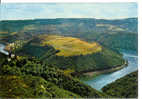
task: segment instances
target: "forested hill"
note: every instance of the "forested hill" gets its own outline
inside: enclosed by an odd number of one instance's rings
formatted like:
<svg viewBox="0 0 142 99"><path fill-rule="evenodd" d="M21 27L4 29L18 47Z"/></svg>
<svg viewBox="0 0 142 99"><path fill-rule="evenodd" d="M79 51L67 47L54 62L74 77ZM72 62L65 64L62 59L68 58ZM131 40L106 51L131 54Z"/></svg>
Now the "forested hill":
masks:
<svg viewBox="0 0 142 99"><path fill-rule="evenodd" d="M99 43L108 48L115 50L115 51L121 49L130 49L136 51L137 51L137 47L138 41L137 43L138 37L137 39L138 33L137 18L120 19L112 20L99 19L91 18L70 18L66 19L62 18L58 18L56 19L45 19L25 20L14 20L4 21L0 21L0 31L1 39L8 42L14 41L16 39L28 39L32 36L36 35L37 34L55 34L67 36L77 37L90 42L95 41L99 42ZM5 38L9 38L8 40Z"/></svg>
<svg viewBox="0 0 142 99"><path fill-rule="evenodd" d="M106 85L103 89L102 87L103 92L110 95L115 98L119 97L120 98L137 98L138 96L138 71L131 73L123 77L108 85Z"/></svg>
<svg viewBox="0 0 142 99"><path fill-rule="evenodd" d="M0 62L2 58L4 60L1 62L0 71L0 97L3 98L49 98L82 98L80 97L87 98L98 98L109 97L109 96L103 93L98 91L83 83L77 79L72 77L69 72L64 71L57 68L44 63L33 57L33 58L19 56L11 57L7 57L9 56L2 57L1 52L0 55L1 55Z"/></svg>
<svg viewBox="0 0 142 99"><path fill-rule="evenodd" d="M13 52L17 54L17 55L28 56L32 56L36 57L41 60L51 65L57 66L58 68L63 69L70 69L75 72L88 71L92 70L91 71L107 69L123 65L125 62L122 55L115 52L106 48L105 48L96 42L89 43L78 38L55 35L39 34L41 35L39 35L28 41L20 40L22 41L16 41L12 43L15 45ZM9 48L11 48L7 46L7 50ZM10 43L9 46L11 45Z"/></svg>

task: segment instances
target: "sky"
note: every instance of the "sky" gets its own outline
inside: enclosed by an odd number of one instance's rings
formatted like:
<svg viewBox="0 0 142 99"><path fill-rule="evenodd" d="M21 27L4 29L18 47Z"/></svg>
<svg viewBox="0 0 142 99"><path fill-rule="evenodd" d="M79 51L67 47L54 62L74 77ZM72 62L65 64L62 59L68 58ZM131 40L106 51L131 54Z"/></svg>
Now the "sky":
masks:
<svg viewBox="0 0 142 99"><path fill-rule="evenodd" d="M0 20L17 20L30 19L34 19L59 18L89 18L106 19L119 19L126 18L137 17L137 3L131 2L128 3L124 2L122 3L2 3L0 6Z"/></svg>

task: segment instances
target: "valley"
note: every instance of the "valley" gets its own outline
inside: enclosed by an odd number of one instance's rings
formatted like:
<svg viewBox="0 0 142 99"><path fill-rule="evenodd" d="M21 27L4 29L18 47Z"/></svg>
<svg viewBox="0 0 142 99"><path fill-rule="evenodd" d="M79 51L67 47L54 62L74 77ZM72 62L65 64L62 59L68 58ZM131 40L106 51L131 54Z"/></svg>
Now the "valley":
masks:
<svg viewBox="0 0 142 99"><path fill-rule="evenodd" d="M124 77L128 78L130 77L126 75L138 70L138 49L137 18L120 19L114 20L110 20L87 18L58 18L56 19L45 19L23 20L8 20L0 21L0 93L0 97L9 97L13 98L22 97L34 97L38 98L42 97L69 98L104 98L119 97L119 94L114 95L110 92L115 89L106 87L110 90L102 91L102 88ZM79 79L83 75L92 76L93 78L86 80ZM3 82L9 82L12 84L10 85L5 84L6 87L1 86ZM135 92L130 88L132 93L132 97L136 97ZM34 92L33 88L37 88ZM122 85L123 85L123 80L121 81ZM138 79L133 77L132 79Z"/></svg>
<svg viewBox="0 0 142 99"><path fill-rule="evenodd" d="M84 82L89 85L90 85L94 88L101 91L102 88L108 84L109 84L120 78L124 77L124 76L133 72L137 70L138 70L138 58L137 54L131 51L127 51L123 52L124 57L127 61L128 59L128 66L123 68L124 69L121 69L117 71L110 73L105 73L100 75L96 77L91 79L92 80L84 81Z"/></svg>

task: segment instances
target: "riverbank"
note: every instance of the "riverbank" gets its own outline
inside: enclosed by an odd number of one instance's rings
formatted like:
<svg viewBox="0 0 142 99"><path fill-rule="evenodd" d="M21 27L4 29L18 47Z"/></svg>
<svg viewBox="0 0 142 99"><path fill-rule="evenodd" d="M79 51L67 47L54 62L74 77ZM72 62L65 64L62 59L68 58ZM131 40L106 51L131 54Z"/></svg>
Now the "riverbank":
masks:
<svg viewBox="0 0 142 99"><path fill-rule="evenodd" d="M97 90L101 91L102 88L108 84L109 84L115 81L116 80L121 78L128 74L129 74L137 70L138 70L138 58L137 54L131 53L133 52L126 51L124 52L122 52L124 59L127 60L128 64L127 66L119 70L115 71L111 73L106 73L97 75L96 77L92 77L92 78L87 80L81 79L81 81L88 85L89 85L93 88L97 89Z"/></svg>
<svg viewBox="0 0 142 99"><path fill-rule="evenodd" d="M121 69L125 67L126 66L128 65L123 65L121 66L108 69L102 70L91 72L84 73L84 75L93 76L94 74L99 75L100 74L113 72Z"/></svg>
<svg viewBox="0 0 142 99"><path fill-rule="evenodd" d="M127 66L128 66L128 62L126 60L125 63L123 65L111 68L102 70L91 71L89 72L82 73L82 76L79 78L83 80L88 80L95 77L105 73L109 73L117 71Z"/></svg>

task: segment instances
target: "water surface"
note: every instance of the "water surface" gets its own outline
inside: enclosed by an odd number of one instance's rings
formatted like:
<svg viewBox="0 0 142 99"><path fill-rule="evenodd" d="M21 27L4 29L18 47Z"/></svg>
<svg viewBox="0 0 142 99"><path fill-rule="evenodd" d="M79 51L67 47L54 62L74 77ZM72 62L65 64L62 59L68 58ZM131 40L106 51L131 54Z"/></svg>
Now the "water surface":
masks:
<svg viewBox="0 0 142 99"><path fill-rule="evenodd" d="M2 44L0 44L0 52L5 54L8 55L9 53L3 49L5 49L5 46Z"/></svg>
<svg viewBox="0 0 142 99"><path fill-rule="evenodd" d="M96 89L101 91L101 87L102 88L106 85L124 76L128 74L137 70L138 68L138 57L136 53L131 51L129 51L125 52L127 51L123 52L125 51L122 52L124 56L123 56L127 61L128 59L128 66L123 68L123 69L116 71L112 73L103 74L96 77L90 80L86 81L84 81L85 83L91 86Z"/></svg>

